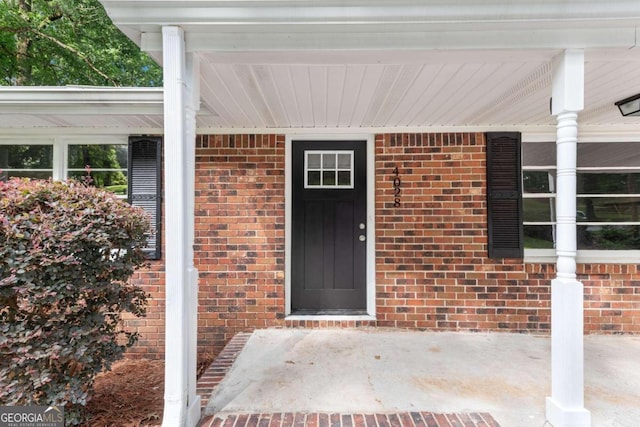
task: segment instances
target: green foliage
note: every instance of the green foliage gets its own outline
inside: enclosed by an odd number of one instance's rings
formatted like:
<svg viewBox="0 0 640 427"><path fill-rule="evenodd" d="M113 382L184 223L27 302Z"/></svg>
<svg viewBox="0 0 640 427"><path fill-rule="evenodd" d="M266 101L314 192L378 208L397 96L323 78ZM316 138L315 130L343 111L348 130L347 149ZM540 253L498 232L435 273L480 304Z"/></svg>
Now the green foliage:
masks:
<svg viewBox="0 0 640 427"><path fill-rule="evenodd" d="M128 158L127 145L118 146L114 145L76 145L70 147L69 154L68 165L73 171L69 176L73 177L84 178L88 169L92 180L92 184L98 187L121 186L126 190L127 179L122 171L106 171L102 169L126 169ZM98 169L98 172L93 172L93 169Z"/></svg>
<svg viewBox="0 0 640 427"><path fill-rule="evenodd" d="M98 0L0 0L0 67L0 85L68 85L129 86L162 86L162 72L159 66L145 54L111 22Z"/></svg>
<svg viewBox="0 0 640 427"><path fill-rule="evenodd" d="M612 250L635 250L640 248L640 237L638 234L638 227L628 226L603 226L596 230L589 233L589 237L588 244L595 249Z"/></svg>
<svg viewBox="0 0 640 427"><path fill-rule="evenodd" d="M145 213L108 192L76 182L13 180L0 184L0 405L65 405L68 422L80 423L83 408L89 398L95 376L123 356L123 352L137 341L137 334L122 329L122 316L125 311L139 317L145 315L147 295L138 287L127 282L135 269L145 264L145 257L142 251L150 225Z"/></svg>

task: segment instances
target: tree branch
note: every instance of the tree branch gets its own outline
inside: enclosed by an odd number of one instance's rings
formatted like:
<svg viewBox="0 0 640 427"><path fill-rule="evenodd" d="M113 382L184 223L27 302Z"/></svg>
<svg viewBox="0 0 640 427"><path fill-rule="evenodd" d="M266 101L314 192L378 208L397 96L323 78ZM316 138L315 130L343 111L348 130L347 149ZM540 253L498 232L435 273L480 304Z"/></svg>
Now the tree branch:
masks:
<svg viewBox="0 0 640 427"><path fill-rule="evenodd" d="M57 39L38 30L32 29L33 33L38 36L46 39L52 42L62 48L76 55L90 68L95 72L106 80L112 83L116 87L120 86L116 81L97 68L84 54L73 47L66 44Z"/></svg>
<svg viewBox="0 0 640 427"><path fill-rule="evenodd" d="M33 30L29 27L22 27L18 28L12 27L0 27L0 33L3 32L15 34L25 33Z"/></svg>

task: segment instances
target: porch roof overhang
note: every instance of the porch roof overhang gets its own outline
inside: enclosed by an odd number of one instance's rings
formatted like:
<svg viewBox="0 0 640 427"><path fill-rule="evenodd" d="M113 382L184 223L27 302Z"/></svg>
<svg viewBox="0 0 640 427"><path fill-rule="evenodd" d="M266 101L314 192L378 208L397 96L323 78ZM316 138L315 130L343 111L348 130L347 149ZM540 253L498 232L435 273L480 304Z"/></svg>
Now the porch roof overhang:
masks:
<svg viewBox="0 0 640 427"><path fill-rule="evenodd" d="M384 129L545 127L551 129L556 123L549 111L552 58L566 48L581 48L586 50L585 109L580 115L580 125L621 129L636 128L638 119L621 117L613 103L640 91L640 49L638 45L640 22L640 2L624 0L601 2L582 0L532 2L521 0L503 0L480 4L473 0L424 1L415 0L101 0L112 20L146 51L162 62L162 26L179 26L185 31L185 50L197 57L200 64L200 114L197 127L217 131L244 129L296 130L301 128L362 130Z"/></svg>
<svg viewBox="0 0 640 427"><path fill-rule="evenodd" d="M637 134L638 118L620 116L614 102L640 92L640 50L637 46L640 23L640 2L544 1L534 5L524 1L501 1L480 5L471 0L428 2L417 0L297 0L227 1L101 0L117 25L160 61L162 56L161 30L163 25L177 25L185 29L186 50L200 58L200 110L196 121L200 132L274 131L285 132L301 129L334 129L354 131L484 129L554 130L555 122L548 109L551 90L551 58L567 47L586 49L585 106L579 117L581 132L591 129ZM61 88L0 88L0 129L110 129L116 132L159 132L163 129L162 88L99 88L78 86Z"/></svg>
<svg viewBox="0 0 640 427"><path fill-rule="evenodd" d="M431 49L556 48L606 46L632 47L636 45L640 11L640 5L632 0L601 2L582 0L532 2L524 0L503 0L480 4L474 0L427 1L421 0L179 0L101 0L114 22L146 50L152 52L161 50L161 26L178 25L187 33L187 51L231 51L326 50Z"/></svg>
<svg viewBox="0 0 640 427"><path fill-rule="evenodd" d="M153 88L73 86L57 87L30 87L0 87L0 132L4 134L50 132L54 129L71 132L146 133L161 133L163 128L163 88Z"/></svg>

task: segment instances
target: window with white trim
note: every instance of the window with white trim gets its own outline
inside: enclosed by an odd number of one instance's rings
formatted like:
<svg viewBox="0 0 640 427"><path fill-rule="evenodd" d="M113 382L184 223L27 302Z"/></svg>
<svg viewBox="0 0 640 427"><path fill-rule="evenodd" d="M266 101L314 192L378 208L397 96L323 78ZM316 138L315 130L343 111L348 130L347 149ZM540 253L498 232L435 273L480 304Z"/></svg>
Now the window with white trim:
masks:
<svg viewBox="0 0 640 427"><path fill-rule="evenodd" d="M66 136L44 137L33 140L26 137L6 138L0 139L0 182L15 177L22 177L36 179L79 179L90 185L100 187L115 193L121 198L127 198L132 205L141 207L148 212L152 221L152 231L145 249L150 259L159 259L161 255L161 184L161 136L144 136L134 137L113 135L115 136Z"/></svg>
<svg viewBox="0 0 640 427"><path fill-rule="evenodd" d="M640 250L640 142L579 142L577 154L577 198L576 202L577 242L579 250ZM556 152L556 142L524 142L522 146L523 158L523 201L525 248L555 248Z"/></svg>
<svg viewBox="0 0 640 427"><path fill-rule="evenodd" d="M49 179L53 177L53 144L36 144L32 142L22 144L11 143L0 145L0 181L5 181L11 178L16 177L40 179Z"/></svg>
<svg viewBox="0 0 640 427"><path fill-rule="evenodd" d="M305 151L304 163L304 187L307 189L354 189L354 154L353 150L340 150L336 151L316 150Z"/></svg>
<svg viewBox="0 0 640 427"><path fill-rule="evenodd" d="M81 179L91 185L103 188L126 198L127 193L128 159L128 141L126 136L122 137L67 137L45 138L35 141L25 139L5 140L0 140L0 180L7 180L13 177L19 177L37 179ZM56 157L55 152L65 153Z"/></svg>

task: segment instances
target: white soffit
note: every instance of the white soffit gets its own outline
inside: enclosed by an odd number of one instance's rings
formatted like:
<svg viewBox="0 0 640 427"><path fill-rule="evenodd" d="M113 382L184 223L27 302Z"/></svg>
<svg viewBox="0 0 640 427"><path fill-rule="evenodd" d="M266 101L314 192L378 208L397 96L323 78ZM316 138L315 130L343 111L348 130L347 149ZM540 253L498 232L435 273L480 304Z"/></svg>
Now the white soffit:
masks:
<svg viewBox="0 0 640 427"><path fill-rule="evenodd" d="M550 59L558 52L541 50L524 52L447 52L415 55L411 56L361 53L346 56L342 53L291 54L201 54L201 107L197 118L200 131L232 131L236 129L345 129L394 130L463 128L468 129L542 127L553 130L555 119L549 112L551 85ZM162 88L18 88L0 87L0 128L114 129L118 132L160 132L163 125ZM636 117L623 118L613 102L640 92L639 56L626 50L586 51L585 110L579 114L580 125L640 134L640 120Z"/></svg>
<svg viewBox="0 0 640 427"><path fill-rule="evenodd" d="M161 131L163 119L163 88L123 88L80 86L67 86L65 87L0 87L0 129L48 129L52 128L67 129L108 129L126 133L134 130Z"/></svg>
<svg viewBox="0 0 640 427"><path fill-rule="evenodd" d="M211 115L199 118L199 126L217 128L382 128L534 126L555 126L555 118L550 115L549 100L551 93L551 60L560 50L537 50L533 51L476 51L401 53L303 53L201 53L201 95L204 107ZM616 101L640 92L640 57L633 51L620 49L617 53L613 50L591 50L586 53L585 108L579 118L582 124L607 126L640 125L638 118L623 118L614 105Z"/></svg>

